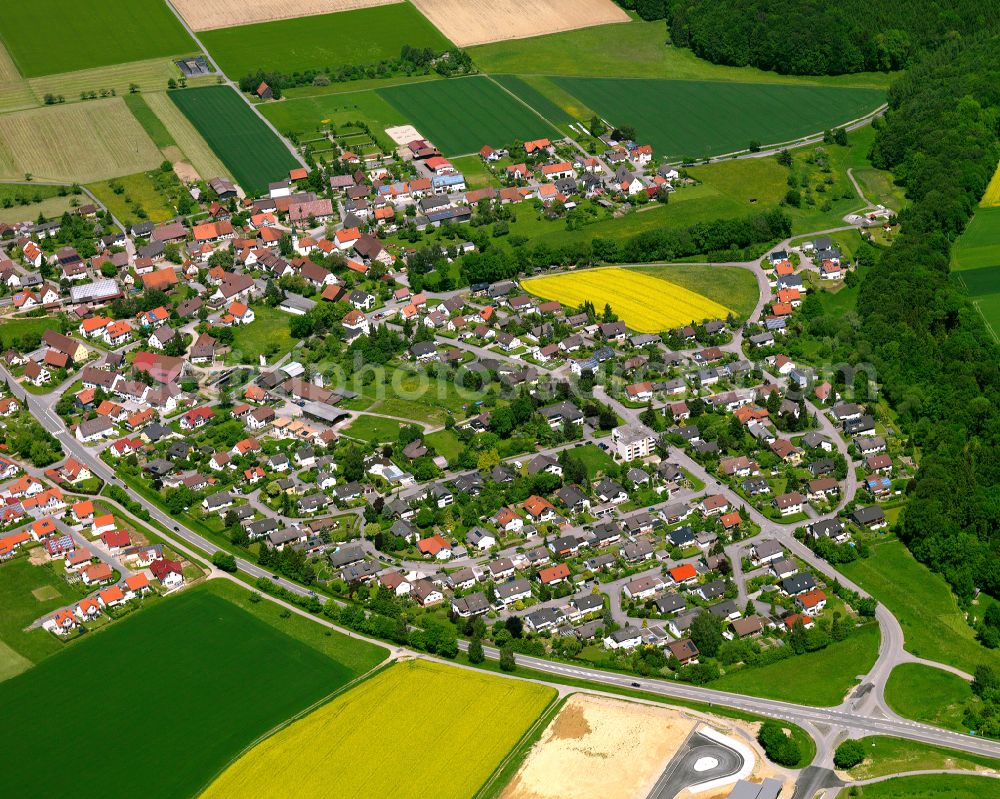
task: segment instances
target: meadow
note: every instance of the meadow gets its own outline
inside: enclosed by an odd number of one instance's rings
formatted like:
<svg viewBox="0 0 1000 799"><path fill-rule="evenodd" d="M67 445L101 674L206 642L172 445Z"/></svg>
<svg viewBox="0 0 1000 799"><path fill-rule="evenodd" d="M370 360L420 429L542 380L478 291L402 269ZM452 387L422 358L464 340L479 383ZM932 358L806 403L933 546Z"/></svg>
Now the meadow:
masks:
<svg viewBox="0 0 1000 799"><path fill-rule="evenodd" d="M291 351L296 342L290 334L288 321L290 316L283 311L262 305L255 309L255 321L247 326L238 326L234 328L234 337L231 356L227 358L227 362L258 365L260 356L264 355L267 360L272 362Z"/></svg>
<svg viewBox="0 0 1000 799"><path fill-rule="evenodd" d="M867 673L877 658L880 637L878 625L869 624L853 632L846 640L832 643L823 650L796 656L765 666L736 670L712 682L710 687L721 690L821 707L835 706L841 703L848 692L858 683L857 675ZM810 674L811 680L801 680L802 674Z"/></svg>
<svg viewBox="0 0 1000 799"><path fill-rule="evenodd" d="M176 209L148 172L142 172L106 181L101 181L86 185L111 212L124 225L146 220L158 223L167 221L176 216ZM144 214L138 213L140 208ZM120 188L120 192L114 190Z"/></svg>
<svg viewBox="0 0 1000 799"><path fill-rule="evenodd" d="M522 284L525 290L545 299L558 301L567 307L576 308L589 299L599 312L608 304L630 329L648 333L656 333L688 323L726 317L731 312L729 308L673 283L639 272L616 268L601 268L523 280Z"/></svg>
<svg viewBox="0 0 1000 799"><path fill-rule="evenodd" d="M531 683L500 678L439 663L413 660L395 664L264 741L227 769L203 794L203 799L235 799L290 792L305 799L330 795L330 786L335 784L337 796L376 797L390 795L404 799L427 796L427 785L439 799L466 799L482 785L555 697L555 690ZM374 746L375 741L392 742L387 746Z"/></svg>
<svg viewBox="0 0 1000 799"><path fill-rule="evenodd" d="M38 629L26 632L25 628L41 616L75 600L79 596L49 568L32 565L27 558L19 557L0 566L0 607L4 608L0 616L0 681L6 680L30 668L32 665L61 650L64 646L48 632Z"/></svg>
<svg viewBox="0 0 1000 799"><path fill-rule="evenodd" d="M398 58L403 45L429 49L438 52L451 48L452 44L409 3L405 2L314 16L280 20L205 31L200 38L222 70L235 80L259 70L288 73L346 65L373 64L383 60Z"/></svg>
<svg viewBox="0 0 1000 799"><path fill-rule="evenodd" d="M159 57L130 63L93 68L32 78L27 82L40 104L46 94L63 95L70 101L78 100L81 92L100 92L104 90L113 90L120 96L126 98L139 95L129 95L129 88L134 83L142 92L166 90L169 79L180 77L181 71L169 58Z"/></svg>
<svg viewBox="0 0 1000 799"><path fill-rule="evenodd" d="M69 4L63 0L33 0L29 2L7 3L0 18L0 36L22 75L28 78L143 60L163 56L182 55L197 52L197 46L165 3L160 0L78 0ZM44 31L44 46L38 39Z"/></svg>
<svg viewBox="0 0 1000 799"><path fill-rule="evenodd" d="M169 92L168 96L184 114L225 165L236 180L248 194L256 195L266 190L268 183L285 178L289 170L298 166L298 162L284 144L254 113L235 90L227 86L210 86Z"/></svg>
<svg viewBox="0 0 1000 799"><path fill-rule="evenodd" d="M982 799L991 795L995 796L998 788L998 780L989 777L969 775L931 774L925 775L894 778L860 788L855 795L861 799Z"/></svg>
<svg viewBox="0 0 1000 799"><path fill-rule="evenodd" d="M894 75L881 73L862 73L853 75L806 77L783 75L747 67L722 66L700 59L689 50L671 46L667 43L667 32L662 21L647 22L634 20L626 24L605 25L468 48L468 52L481 70L494 74L592 76L727 81L746 83L767 83L862 87L886 90Z"/></svg>
<svg viewBox="0 0 1000 799"><path fill-rule="evenodd" d="M4 146L0 150L0 178L23 180L28 172L40 180L85 183L138 172L158 166L162 160L162 155L133 116L121 97L39 108L0 115L0 139Z"/></svg>
<svg viewBox="0 0 1000 799"><path fill-rule="evenodd" d="M378 94L389 103L447 156L477 153L485 143L499 147L518 141L557 135L557 131L530 108L488 78L481 76L398 86L379 90Z"/></svg>
<svg viewBox="0 0 1000 799"><path fill-rule="evenodd" d="M914 558L902 543L894 540L874 545L870 557L841 565L844 574L885 605L899 621L904 633L906 650L917 656L954 666L972 674L978 664L989 663L1000 669L1000 653L985 648L976 641L975 636L946 581Z"/></svg>
<svg viewBox="0 0 1000 799"><path fill-rule="evenodd" d="M866 762L849 770L852 779L861 779L912 771L938 769L1000 769L1000 760L908 740L884 736L868 736L860 739L868 755Z"/></svg>
<svg viewBox="0 0 1000 799"><path fill-rule="evenodd" d="M226 597L236 592L245 603L248 593L229 584L200 586L149 607L74 643L66 651L1 684L0 744L9 757L0 775L0 794L7 796L74 796L82 799L107 796L111 783L116 795L140 794L151 797L192 796L253 741L380 662L386 651L333 633L331 640L347 656L350 666L331 658L300 632L299 623L321 629L307 619L281 620L277 609L261 608L268 616L248 611ZM53 741L123 742L141 740L142 768L123 768L119 759L108 757L75 757L72 768L47 768Z"/></svg>
<svg viewBox="0 0 1000 799"><path fill-rule="evenodd" d="M642 141L652 144L658 156L688 160L746 149L754 139L762 144L785 142L809 135L865 115L884 101L884 91L869 89L703 81L605 78L558 77L551 80L614 125L633 125Z"/></svg>
<svg viewBox="0 0 1000 799"><path fill-rule="evenodd" d="M74 201L81 204L85 201L83 195L73 195L67 192L61 196L59 187L39 184L25 185L0 184L0 222L16 222L36 219L41 212L46 218L58 216L72 208Z"/></svg>
<svg viewBox="0 0 1000 799"><path fill-rule="evenodd" d="M895 666L886 684L885 695L886 702L893 711L905 718L961 732L967 731L963 721L964 712L973 697L970 684L957 675L929 666L917 663L906 663Z"/></svg>
<svg viewBox="0 0 1000 799"><path fill-rule="evenodd" d="M759 298L759 290L756 278L749 270L733 267L678 264L635 267L635 271L655 277L686 289L733 310L735 316L744 319L749 318L755 308Z"/></svg>
<svg viewBox="0 0 1000 799"><path fill-rule="evenodd" d="M278 103L259 104L258 110L280 131L286 134L293 133L305 137L333 124L337 128L360 121L367 123L383 149L391 150L391 143L384 133L386 128L407 123L406 118L400 111L391 105L375 90L361 90L288 99Z"/></svg>

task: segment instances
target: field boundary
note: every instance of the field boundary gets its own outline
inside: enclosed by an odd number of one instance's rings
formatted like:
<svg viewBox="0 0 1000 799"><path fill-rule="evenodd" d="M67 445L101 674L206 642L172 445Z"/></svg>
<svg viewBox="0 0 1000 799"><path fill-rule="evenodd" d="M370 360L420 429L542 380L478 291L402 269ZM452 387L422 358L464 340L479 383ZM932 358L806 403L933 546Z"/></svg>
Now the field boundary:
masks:
<svg viewBox="0 0 1000 799"><path fill-rule="evenodd" d="M472 797L472 799L496 799L509 782L510 778L493 790L494 784L517 759L517 766L523 764L531 750L540 739L545 730L552 723L562 710L565 704L576 692L572 692L565 695L557 694L539 716L534 723L511 749L494 771ZM515 770L510 776L517 774Z"/></svg>
<svg viewBox="0 0 1000 799"><path fill-rule="evenodd" d="M391 655L388 659L362 674L288 718L284 720L249 743L228 761L192 795L197 797L202 795L223 773L245 755L257 746L306 716L317 710L339 696L394 665L398 659Z"/></svg>

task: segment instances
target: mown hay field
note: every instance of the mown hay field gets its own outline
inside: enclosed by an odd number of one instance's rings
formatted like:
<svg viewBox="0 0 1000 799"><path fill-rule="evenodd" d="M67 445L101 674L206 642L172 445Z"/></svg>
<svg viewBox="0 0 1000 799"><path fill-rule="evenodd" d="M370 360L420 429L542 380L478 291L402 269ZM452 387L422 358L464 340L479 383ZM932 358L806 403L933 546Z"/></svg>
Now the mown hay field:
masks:
<svg viewBox="0 0 1000 799"><path fill-rule="evenodd" d="M173 5L193 30L200 31L284 19L332 13L396 3L399 0L292 0L258 0L250 4L242 0L173 0Z"/></svg>
<svg viewBox="0 0 1000 799"><path fill-rule="evenodd" d="M206 180L216 177L233 177L229 171L191 122L165 92L142 94L144 102L163 126L173 144L169 143L160 131L156 138L163 142L160 146L167 150L179 149L185 160L191 164L200 177ZM153 132L155 123L146 120L147 130ZM141 124L144 119L144 115L141 111L137 116ZM178 160L171 157L172 162Z"/></svg>
<svg viewBox="0 0 1000 799"><path fill-rule="evenodd" d="M382 89L377 92L447 156L477 153L486 144L497 147L508 145L517 140L528 140L541 137L557 137L557 131L534 111L492 80L481 75L442 81L401 85Z"/></svg>
<svg viewBox="0 0 1000 799"><path fill-rule="evenodd" d="M521 285L531 293L548 300L555 300L574 309L589 299L600 314L607 303L631 330L648 333L656 333L682 325L711 319L726 318L731 309L694 292L667 281L631 270L616 268L601 268L523 280Z"/></svg>
<svg viewBox="0 0 1000 799"><path fill-rule="evenodd" d="M415 6L454 42L462 47L505 40L536 36L603 24L629 22L629 16L611 0L534 0L529 6L517 0L413 0Z"/></svg>
<svg viewBox="0 0 1000 799"><path fill-rule="evenodd" d="M198 47L163 0L31 0L23 2L6 2L0 17L0 36L22 75L29 78L130 62L162 56L186 55L197 52Z"/></svg>
<svg viewBox="0 0 1000 799"><path fill-rule="evenodd" d="M44 76L30 79L28 84L41 104L46 94L62 95L69 101L77 100L82 92L98 92L114 89L118 95L127 96L131 85L135 84L143 91L165 91L170 78L179 78L182 72L169 58L155 58L146 60Z"/></svg>
<svg viewBox="0 0 1000 799"><path fill-rule="evenodd" d="M409 3L396 3L391 5L373 7L309 17L281 20L206 31L200 39L224 72L236 80L260 69L287 73L345 65L374 64L386 59L398 58L404 44L439 52L450 48L452 44Z"/></svg>
<svg viewBox="0 0 1000 799"><path fill-rule="evenodd" d="M248 194L257 194L265 190L268 184L286 177L289 170L298 167L299 163L285 145L253 111L236 91L228 86L211 86L169 92L168 95L225 165L236 180Z"/></svg>
<svg viewBox="0 0 1000 799"><path fill-rule="evenodd" d="M418 799L468 799L481 786L556 696L552 688L416 659L394 665L269 738L234 763L202 795L202 799L238 799L263 796L293 795L300 799L332 797Z"/></svg>
<svg viewBox="0 0 1000 799"><path fill-rule="evenodd" d="M121 97L80 103L45 107L0 115L0 178L21 179L30 172L36 179L85 183L147 170L157 166L162 160L162 155L128 109Z"/></svg>
<svg viewBox="0 0 1000 799"><path fill-rule="evenodd" d="M245 610L236 603L245 602L248 593L234 587L206 585L189 588L67 646L48 638L61 651L0 685L0 742L7 759L0 773L0 797L73 797L80 799L136 795L156 799L192 796L253 741L377 664L386 650L339 635L321 640L340 642L345 656L335 660L317 646L299 639L300 624L316 626L307 620L280 619L274 607ZM74 757L72 768L51 768L51 752L54 742L141 742L141 758L130 766L111 756ZM34 614L46 611L41 604Z"/></svg>

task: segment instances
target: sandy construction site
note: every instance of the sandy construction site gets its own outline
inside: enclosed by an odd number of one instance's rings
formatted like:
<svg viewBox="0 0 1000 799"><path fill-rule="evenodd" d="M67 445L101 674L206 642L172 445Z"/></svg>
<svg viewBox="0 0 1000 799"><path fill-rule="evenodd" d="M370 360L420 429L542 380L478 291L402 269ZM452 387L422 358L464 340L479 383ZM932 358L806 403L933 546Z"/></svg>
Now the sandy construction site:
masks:
<svg viewBox="0 0 1000 799"><path fill-rule="evenodd" d="M172 0L173 5L193 30L200 31L284 19L316 15L390 4L400 0L259 0L249 3L244 0Z"/></svg>
<svg viewBox="0 0 1000 799"><path fill-rule="evenodd" d="M611 0L534 0L529 4L513 0L413 0L415 6L446 36L457 45L463 47L505 40L529 37L610 23L629 22L629 16Z"/></svg>
<svg viewBox="0 0 1000 799"><path fill-rule="evenodd" d="M668 762L696 726L696 720L669 709L586 694L577 694L572 696L546 730L502 795L502 799L559 799L571 795L576 799L644 799Z"/></svg>

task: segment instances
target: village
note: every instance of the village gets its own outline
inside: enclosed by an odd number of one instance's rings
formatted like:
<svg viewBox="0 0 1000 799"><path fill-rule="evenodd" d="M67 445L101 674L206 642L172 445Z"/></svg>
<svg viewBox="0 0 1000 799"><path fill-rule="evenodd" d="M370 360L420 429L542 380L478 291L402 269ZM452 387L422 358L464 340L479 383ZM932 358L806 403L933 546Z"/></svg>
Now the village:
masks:
<svg viewBox="0 0 1000 799"><path fill-rule="evenodd" d="M855 595L839 596L823 576L823 558L851 556L890 521L912 462L870 407L852 401L855 375L820 375L781 352L788 325L818 281L840 281L851 267L828 236L776 248L751 265L761 295L750 317L698 320L660 335L632 331L610 309L570 308L526 294L515 277L437 292L413 289L415 251L390 242L393 231L467 222L476 207L532 201L571 207L573 195L656 198L684 182L676 170L661 168L646 176L652 149L609 139L604 157L554 159L566 149L545 139L523 144L523 162L485 146L479 155L511 183L508 189L466 191L463 179L426 139L412 139L399 147L419 177L397 182L383 167L331 177L321 197L306 170L294 170L257 200L222 178L210 180L203 221L136 225L122 232L96 207L81 207L76 219L6 227L0 266L12 325L38 320L40 332L2 354L12 394L0 404L10 427L33 415L70 456L51 468L7 459L1 558L38 546L62 575L94 592L37 623L63 636L153 589L166 593L183 584L185 568L158 546L137 546L109 513L94 518L92 502L72 493L99 490L108 473L235 554L254 553L260 565L346 598L373 584L425 613L459 621L488 616L543 643L539 652L576 652L596 660L647 645L662 648L676 668L698 663L701 653L687 632L707 610L725 639L757 639L763 653L822 621L825 633L871 610ZM379 400L400 374L427 376L427 396L448 397L444 425L366 411L367 369L377 367ZM449 261L477 248L467 241L445 254ZM292 331L288 348L275 349L284 324Z"/></svg>

